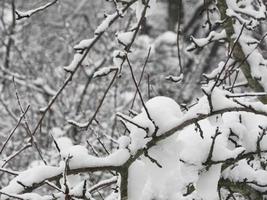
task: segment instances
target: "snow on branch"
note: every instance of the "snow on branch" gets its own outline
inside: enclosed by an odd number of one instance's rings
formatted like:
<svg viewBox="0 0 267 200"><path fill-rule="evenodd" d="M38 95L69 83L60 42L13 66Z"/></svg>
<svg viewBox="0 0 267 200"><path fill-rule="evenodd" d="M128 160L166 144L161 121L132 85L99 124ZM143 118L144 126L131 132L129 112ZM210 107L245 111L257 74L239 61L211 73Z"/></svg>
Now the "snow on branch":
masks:
<svg viewBox="0 0 267 200"><path fill-rule="evenodd" d="M116 13L113 14L104 16L106 17L104 21L103 19L103 22L97 27L95 31L95 35L98 35L106 31L106 30L110 25L114 19L115 19L118 14Z"/></svg>
<svg viewBox="0 0 267 200"><path fill-rule="evenodd" d="M186 50L188 51L192 51L198 48L202 48L209 44L210 43L216 41L218 41L226 39L226 34L225 30L220 31L222 32L211 31L207 37L205 38L196 38L192 36L191 37L192 44L189 46L188 46Z"/></svg>
<svg viewBox="0 0 267 200"><path fill-rule="evenodd" d="M192 38L192 44L187 48L188 52L198 48L202 48L212 42L224 40L229 43L226 61L219 63L218 67L208 74L203 74L207 81L202 87L203 95L198 102L185 111L181 111L181 106L169 97L157 96L146 101L146 97L142 92L141 80L150 54L150 49L138 82L132 56L134 52L131 48L143 23L156 1L152 0L127 0L123 1L113 0L116 12L108 15L96 29L92 38L81 40L74 48L75 52L74 57L70 64L64 67L67 77L62 86L55 92L40 79L35 81L34 85L53 97L42 111L40 119L30 132L30 139L26 140L24 146L1 161L0 171L14 177L9 184L0 190L1 199L15 198L20 199L53 199L66 198L93 199L91 194L103 188L116 184L114 191L107 199L127 199L131 200L146 199L152 199L162 196L167 199L201 199L210 200L219 198L220 189L229 186L230 194L232 187L226 184L233 183L242 184L259 193L267 193L266 157L267 153L267 106L259 102L252 102L248 97L266 97L266 60L260 53L258 47L262 40L256 40L251 35L250 28L264 18L266 14L261 0L253 4L249 1L218 1L218 5L223 2L228 5L223 14L227 15L220 25L231 24L231 19L235 18L231 27L222 27L221 32L211 31L206 38ZM16 172L4 166L12 159L29 147L34 147L38 150L33 141L38 130L42 128L48 112L73 78L89 52L111 24L123 17L126 10L131 7L136 10L137 22L132 29L117 32L116 37L119 44L123 45L123 50L115 50L110 64L106 67L98 66L90 75L89 80L81 93L85 94L91 79L107 75L114 71L113 76L105 89L101 98L96 100L98 104L90 117L84 124L75 121L82 120L81 115L86 116L89 111L81 114L80 107L74 115L79 116L73 120L68 120L69 124L64 126L67 133L52 137L58 153L58 163L53 161L46 165L34 166L24 171ZM103 128L106 124L102 125L97 116L125 61L127 62L132 81L143 108L139 113L121 114L117 109L111 136L104 134L112 143L109 148L102 140L98 134L98 128ZM252 92L234 93L232 89L242 85L235 82L240 68L243 64L251 66L251 76L261 84L264 90ZM65 136L71 134L76 135L78 131L77 127L86 131L90 128L94 135L89 138L80 137L89 145L96 156L90 155L86 147L82 145L74 145L71 139ZM91 176L91 172L100 172L105 175L101 177L92 185L87 177L72 186L70 184L73 175L84 173ZM32 191L44 185L49 186L58 193L42 196ZM52 5L53 1L32 11L16 13L22 18L28 17ZM26 114L28 107L23 113L1 149L1 153ZM125 132L120 135L112 135L118 130L116 126L116 115L123 123ZM179 82L188 78L186 73L179 76L167 76L166 79L173 82ZM229 91L225 90L225 83L233 73L237 74L234 81L229 81ZM115 105L117 103L117 87L114 96ZM206 7L209 16L209 3ZM96 128L93 120L100 127ZM127 5L121 9L120 4ZM169 42L175 41L173 36ZM97 149L96 144L102 149ZM26 126L28 121L24 119ZM211 23L209 29L213 28Z"/></svg>
<svg viewBox="0 0 267 200"><path fill-rule="evenodd" d="M95 78L105 76L114 71L118 70L119 69L115 66L112 66L108 67L104 67L95 72L93 76Z"/></svg>
<svg viewBox="0 0 267 200"><path fill-rule="evenodd" d="M243 24L244 22L247 26L247 27L252 29L256 27L259 23L260 20L262 20L266 19L266 8L262 0L254 1L244 1L240 2L236 1L226 0L228 7L226 14L231 17L233 17Z"/></svg>
<svg viewBox="0 0 267 200"><path fill-rule="evenodd" d="M85 153L81 151L81 149L74 145L69 151L71 157L69 161L69 167L67 171L68 175L86 172L90 172L110 170L118 171L119 167L125 163L129 158L129 154L128 150L121 149L106 157L102 158L95 157ZM40 166L27 170L23 172L19 172L19 175L12 180L9 185L1 189L0 193L3 192L9 194L17 194L21 193L30 192L44 184L45 184L45 181L53 181L61 179L64 171L64 163L61 163L61 165L57 167L55 166Z"/></svg>
<svg viewBox="0 0 267 200"><path fill-rule="evenodd" d="M56 3L59 0L54 0L44 5L34 9L26 11L20 11L16 10L15 12L17 16L16 20L19 20L23 18L28 18L37 13L46 9Z"/></svg>
<svg viewBox="0 0 267 200"><path fill-rule="evenodd" d="M170 138L186 128L199 122L199 126L203 129L204 136L199 138L200 140L209 139L206 129L203 125L203 120L209 119L213 117L229 113L251 113L267 117L267 107L261 104L257 104L246 102L235 101L227 98L230 93L216 88L210 92L211 98L204 97L200 99L198 103L187 111L185 114L182 113L178 104L170 98L164 97L156 97L150 100L146 104L151 120L147 115L145 110L133 118L123 117L127 124L130 134L130 140L121 139L120 146L118 150L106 157L95 157L88 154L86 148L80 145L70 145L70 147L63 146L58 142L59 149L63 160L69 158L67 173L68 175L86 172L103 171L110 170L119 172L121 175L128 169L130 165L134 163L143 156L151 162L156 163L155 167L165 168L165 163L158 154L155 154L153 148L161 144L161 142ZM64 161L58 166L39 166L19 173L9 184L0 191L3 194L15 195L26 192L30 192L44 184L47 181L54 181L60 179L65 169ZM223 149L224 155L218 153L222 147L220 141L223 134L218 134L213 140L212 146L208 157L204 150L203 152L207 157L203 157L203 162L200 166L205 165L209 169L213 169L213 165L223 162L223 160L236 161L237 158L242 157L244 148L237 148L234 150ZM146 127L151 127L152 131L154 127L151 121L152 119L159 128L157 135L149 134L139 126ZM212 101L213 109L209 109L210 103L207 101ZM113 179L102 185L108 184L115 181ZM212 87L207 87L206 92L207 90Z"/></svg>

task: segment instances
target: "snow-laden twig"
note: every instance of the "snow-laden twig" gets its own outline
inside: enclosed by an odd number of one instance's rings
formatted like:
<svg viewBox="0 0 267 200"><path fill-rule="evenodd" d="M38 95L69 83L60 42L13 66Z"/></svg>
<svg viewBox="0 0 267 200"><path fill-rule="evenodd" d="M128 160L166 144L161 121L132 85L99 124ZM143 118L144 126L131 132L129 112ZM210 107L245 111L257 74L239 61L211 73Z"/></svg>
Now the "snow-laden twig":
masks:
<svg viewBox="0 0 267 200"><path fill-rule="evenodd" d="M44 5L34 9L26 11L20 11L16 10L15 12L17 16L16 20L19 20L23 18L28 18L37 13L46 9L56 3L59 0L54 0Z"/></svg>
<svg viewBox="0 0 267 200"><path fill-rule="evenodd" d="M238 94L238 93L226 95L226 97L230 98L234 98L249 97L255 97L262 96L266 96L267 94L266 92L263 92L259 93L242 93Z"/></svg>
<svg viewBox="0 0 267 200"><path fill-rule="evenodd" d="M16 176L20 173L12 170L11 170L3 168L0 167L0 171L6 173Z"/></svg>
<svg viewBox="0 0 267 200"><path fill-rule="evenodd" d="M141 129L143 129L147 134L149 130L148 127L143 127L140 125L131 120L131 118L130 117L125 115L121 113L117 113L116 115L124 121L125 121ZM125 126L127 127L126 123Z"/></svg>
<svg viewBox="0 0 267 200"><path fill-rule="evenodd" d="M88 189L89 192L92 193L99 189L109 186L116 183L117 181L117 177L112 177L112 178L105 180L101 181Z"/></svg>
<svg viewBox="0 0 267 200"><path fill-rule="evenodd" d="M220 32L211 31L207 37L205 38L196 38L192 36L191 37L192 44L189 46L188 46L186 50L188 51L192 51L198 48L202 48L206 46L207 45L212 42L226 39L226 34L225 30L223 30Z"/></svg>
<svg viewBox="0 0 267 200"><path fill-rule="evenodd" d="M176 76L170 75L165 78L165 79L171 81L175 83L178 83L182 81L184 76L183 74L178 75L180 76Z"/></svg>
<svg viewBox="0 0 267 200"><path fill-rule="evenodd" d="M39 166L19 173L19 175L9 183L9 185L5 187L0 190L2 192L17 194L21 193L30 192L36 188L46 183L46 181L53 181L58 180L62 178L62 174L65 169L65 165L61 165L57 167L51 166ZM104 170L118 171L121 165L125 163L129 157L128 150L121 149L106 157L99 158L92 156L88 155L80 155L78 151L76 155L70 155L73 157L69 161L68 167L67 171L68 175L85 172L106 171ZM24 187L19 184L18 185L18 181L27 186L28 187ZM78 163L77 158L79 161Z"/></svg>
<svg viewBox="0 0 267 200"><path fill-rule="evenodd" d="M7 193L0 190L0 194L7 196L11 198L22 200L26 200L20 196L21 195L11 194Z"/></svg>

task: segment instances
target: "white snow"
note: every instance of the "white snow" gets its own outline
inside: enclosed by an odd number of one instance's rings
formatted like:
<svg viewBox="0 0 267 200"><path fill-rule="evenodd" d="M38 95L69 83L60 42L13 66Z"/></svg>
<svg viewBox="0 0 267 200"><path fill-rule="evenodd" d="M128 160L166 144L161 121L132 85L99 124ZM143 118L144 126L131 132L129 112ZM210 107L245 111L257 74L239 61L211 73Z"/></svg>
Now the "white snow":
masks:
<svg viewBox="0 0 267 200"><path fill-rule="evenodd" d="M211 31L207 37L203 38L196 38L192 36L191 37L192 43L191 45L187 47L187 51L190 51L198 47L202 48L203 47L210 43L211 42L221 40L226 38L226 34L225 30L220 31L222 32Z"/></svg>
<svg viewBox="0 0 267 200"><path fill-rule="evenodd" d="M69 65L64 67L64 70L68 72L74 72L74 71L77 67L79 63L80 63L82 58L83 58L83 54L77 53L73 55L75 56L74 57L73 59Z"/></svg>
<svg viewBox="0 0 267 200"><path fill-rule="evenodd" d="M104 67L95 72L93 76L94 78L103 76L107 75L111 72L117 70L118 70L118 68L113 66L108 66L110 67Z"/></svg>
<svg viewBox="0 0 267 200"><path fill-rule="evenodd" d="M106 17L102 22L96 29L95 31L95 35L98 35L106 31L106 30L110 25L112 21L113 20L114 20L117 15L117 13L112 14L106 16Z"/></svg>
<svg viewBox="0 0 267 200"><path fill-rule="evenodd" d="M183 115L180 109L180 107L175 101L170 98L162 96L158 96L151 99L145 104L148 111L149 115L154 122L158 129L157 136L163 133L172 127L178 120ZM148 128L149 132L148 131L148 135L145 130L144 130L131 123L127 123L127 126L130 131L131 143L129 147L134 154L138 149L145 147L146 143L150 140L149 136L155 131L155 127L152 121L148 117L146 112L144 108L143 108L141 113L136 116L132 119L133 122L141 126L141 127Z"/></svg>
<svg viewBox="0 0 267 200"><path fill-rule="evenodd" d="M184 76L185 75L181 74L178 76L174 76L170 75L165 78L167 80L174 81L172 82L177 82L177 83L183 80Z"/></svg>
<svg viewBox="0 0 267 200"><path fill-rule="evenodd" d="M148 155L155 160L163 167L160 167L154 163L146 156L141 156L141 159L134 162L130 169L129 176L129 199L132 200L136 199L149 200L154 198L175 200L176 199L190 199L190 197L206 200L215 200L218 198L217 187L218 181L221 176L221 164L212 165L207 172L203 165L207 160L213 139L218 127L221 134L216 137L211 158L214 161L220 161L235 158L246 151L255 151L255 148L249 147L249 141L255 147L260 129L256 125L264 123L267 127L266 116L256 117L256 121L251 119L257 115L249 113L241 112L242 118L242 124L239 120L239 113L226 113L219 116L221 120L214 122L209 118L198 122L203 132L203 139L200 135L199 130L196 131L195 124L189 126L183 130L160 142L155 146L148 150ZM164 97L155 97L146 103L146 105L151 117L159 127L160 130L159 135L174 126L194 117L197 117L199 113L205 114L209 113L209 105L206 97L201 98L197 104L184 114L180 110L179 105L171 99ZM225 96L231 94L216 87L212 92L209 86L205 89L211 94L211 99L215 110L238 107L237 104ZM132 155L138 150L137 149L144 148L149 140L145 131L129 123L130 135L131 139L129 147ZM132 119L135 123L149 128L149 133L153 132L153 125L149 120L143 108L142 112ZM189 183L193 183L196 189L193 193L186 198L181 192ZM230 133L230 129L235 133L237 142L242 147L234 147L228 139ZM262 139L263 147L267 147L267 139ZM263 106L259 105L258 108L263 110ZM263 178L259 182L264 183Z"/></svg>
<svg viewBox="0 0 267 200"><path fill-rule="evenodd" d="M127 145L129 145L131 141L130 142L131 139L127 136L121 136L118 140L119 148L125 148L129 146Z"/></svg>
<svg viewBox="0 0 267 200"><path fill-rule="evenodd" d="M69 149L64 149L65 151L62 156L65 158L69 156L69 166L70 170L85 168L99 167L103 166L119 166L126 162L130 155L128 149L120 149L106 157L100 158L89 155L86 148L80 145L71 146L70 141L67 141L65 137L64 141L66 142L60 141L61 149L62 147L62 142L65 146L64 147ZM8 186L4 187L1 191L12 194L16 194L20 193L24 191L24 187L17 182L19 181L27 186L32 186L32 184L41 182L62 174L64 170L65 165L63 160L58 167L50 166L39 166L32 168L20 173L19 175L10 182Z"/></svg>
<svg viewBox="0 0 267 200"><path fill-rule="evenodd" d="M129 200L150 200L154 198L161 200L167 199L172 200L182 199L184 200L192 198L206 200L218 200L217 187L218 181L222 176L233 181L241 181L245 178L249 181L256 181L261 184L267 184L267 174L265 170L260 169L260 164L255 162L253 166L248 165L246 161L240 160L234 168L228 168L221 174L221 164L213 164L208 168L204 165L209 157L213 161L221 161L229 159L234 159L242 153L251 152L256 150L259 136L262 130L258 125L263 127L267 127L267 123L266 116L259 116L255 114L244 112L230 112L215 116L216 120L211 117L198 121L198 127L194 122L183 129L174 133L147 150L147 155L144 154L134 161L130 167L128 180ZM124 115L127 126L130 132L129 135L123 135L118 140L119 148L107 157L96 157L89 154L87 148L81 145L73 145L72 141L64 135L63 131L59 128L54 128L52 131L55 139L59 147L62 160L58 166L36 166L21 173L6 186L1 191L12 194L19 194L25 190L17 181L29 186L36 183L51 179L56 176L60 176L64 171L66 159L69 159L69 173L77 171L81 169L112 166L121 166L136 154L137 151L146 148L148 143L155 137L161 138L165 132L186 121L197 117L201 114L209 114L210 112L208 100L206 96L200 98L197 104L191 108L186 113L182 113L179 105L173 99L162 96L157 96L144 103L153 122L149 118L144 107L133 119ZM216 87L211 91L212 84L202 89L211 95L211 99L214 111L229 108L235 108L239 106L231 98L227 98L231 93ZM82 185L83 181L80 177L69 175L67 178L73 194L80 194L82 190ZM259 103L241 102L245 105L250 106L254 109L266 112L267 109L265 105ZM186 197L182 196L186 191L187 184L192 184L196 190L191 194ZM267 148L267 138L263 137L260 144L262 148ZM232 133L236 134L231 136L236 142L236 143L241 146L237 147L228 139ZM106 199L118 199L117 194L113 193ZM153 135L155 128L153 121L159 129L157 135ZM209 153L213 142L214 144L211 158ZM215 139L213 139L217 129L220 133ZM250 186L260 189L255 184ZM149 128L147 132L142 128ZM38 197L33 195L32 198ZM201 129L203 133L201 137Z"/></svg>
<svg viewBox="0 0 267 200"><path fill-rule="evenodd" d="M24 187L18 183L18 181L22 183L22 184L26 186L30 186L34 183L37 183L50 178L51 177L55 176L61 173L62 169L57 167L47 166L37 166L39 167L32 168L20 173L19 176L15 177L9 184L9 185L0 190L6 193L17 194L22 192L23 190L24 192Z"/></svg>
<svg viewBox="0 0 267 200"><path fill-rule="evenodd" d="M238 3L234 1L230 0L225 1L227 2L228 8L233 10L236 13L244 14L251 17L255 19L265 19L266 16L265 15L266 10L265 6L257 6L257 11L255 8L256 3L253 1L243 1L243 3L242 7L238 5Z"/></svg>
<svg viewBox="0 0 267 200"><path fill-rule="evenodd" d="M52 197L47 195L45 196L40 196L39 194L35 193L27 193L23 194L17 196L20 198L30 200L50 200L51 198Z"/></svg>
<svg viewBox="0 0 267 200"><path fill-rule="evenodd" d="M240 161L239 161L237 167L236 165L233 169L227 168L223 173L223 177L232 181L241 182L245 180L243 179L247 179L247 181L252 182L254 181L259 184L266 185L267 183L267 173L265 170L259 169L256 170L251 167L247 162L246 160L242 160ZM259 187L254 184L251 184L251 187L253 187L259 190L259 191L263 191L267 188L265 187Z"/></svg>
<svg viewBox="0 0 267 200"><path fill-rule="evenodd" d="M202 74L209 79L213 79L216 78L217 75L222 71L225 64L225 62L221 62L223 61L219 62L218 67L214 69L211 73L207 74Z"/></svg>
<svg viewBox="0 0 267 200"><path fill-rule="evenodd" d="M86 39L83 40L78 43L80 44L75 45L74 48L76 50L82 50L87 48L90 47L95 40L95 36L94 38Z"/></svg>
<svg viewBox="0 0 267 200"><path fill-rule="evenodd" d="M144 152L129 166L128 189L128 200L149 200L153 199L162 200L218 200L218 182L221 177L235 182L250 181L249 185L257 190L266 192L267 178L267 171L262 169L261 162L267 160L267 153L260 153L256 152L260 146L262 150L267 150L267 136L262 135L267 127L267 117L250 113L255 110L267 113L267 106L244 98L237 98L238 93L234 94L224 90L220 87L213 87L214 82L211 83L201 87L207 96L203 95L196 105L183 113L178 103L169 97L157 96L147 101L141 111L136 116L120 115L129 131L120 136L117 140L118 148L108 156L98 157L89 154L88 150L84 144L74 145L71 139L67 137L65 131L70 130L68 126L62 128L54 127L51 131L60 151L60 156L48 165L40 164L39 160L32 162L27 170L20 172L14 172L15 178L6 186L0 190L1 192L14 195L19 198L33 200L49 200L51 196L41 196L36 193L24 193L26 188L60 178L60 189L65 189L62 176L64 172L66 163L68 160L68 169L67 182L70 188L70 194L81 196L83 193L85 176L76 173L93 171L101 169L108 171L108 167L119 167L135 157L137 152ZM258 21L266 17L266 8L258 5L263 1L254 1L250 0L240 1L226 0L228 6L227 15L236 18L234 26L235 31L234 40L239 35L241 28L240 23L246 23L248 29L258 26ZM254 39L250 32L244 29L239 41L244 53L248 57L247 61L251 67L252 76L259 79L259 81L267 92L267 62L257 46L260 41ZM152 44L152 51L165 45L175 46L177 41L177 34L168 30L154 40L145 36L139 37L139 42L141 47ZM106 30L117 16L117 12L106 17L96 30L93 38L80 41L74 48L78 52L90 47L94 43L96 38ZM104 76L121 67L125 59L125 51L115 50L112 57L113 65L101 68L94 73L94 77ZM219 32L211 31L206 38L192 38L193 43L188 47L189 50L198 47L203 47L212 41L226 39L225 29ZM102 184L116 183L119 185L121 177L117 174L114 176L106 175L97 185L87 185L86 198L93 199L90 192ZM256 159L248 161L244 159L240 160L222 172L222 162L229 159L233 160L243 153L253 153ZM119 32L116 37L120 44L126 45L131 44L134 34L133 30L128 32ZM74 72L82 61L84 54L76 53L70 64L63 68L68 72ZM205 75L207 79L215 79L222 70L232 64L234 60L230 59L226 66L224 62L220 62L217 68L210 73ZM49 94L54 95L55 91L47 84L43 78L39 78L32 82L36 87L41 88ZM142 14L144 7L142 0L139 0L131 7L136 14L137 19L136 25ZM233 99L240 101L249 110L240 112L233 111L219 114L211 112L243 107L237 103ZM156 8L156 0L151 0L146 17L151 16ZM120 95L123 100L130 101L133 95L130 90ZM119 200L119 193L113 192L105 200ZM196 189L189 196L184 196L190 183ZM166 78L177 82L183 79L183 73L179 76L170 76ZM82 127L87 125L69 119L69 123ZM33 15L34 9L24 13L18 12L22 15ZM188 124L182 129L172 129L184 124L184 121ZM59 193L55 195L59 199L63 199L65 194ZM6 195L1 195L1 199L10 199ZM218 163L210 165L208 161L213 161ZM265 186L259 188L254 182ZM169 130L176 130L171 136ZM78 84L78 93L82 87ZM6 162L0 160L0 166ZM122 9L117 11L122 15ZM6 169L7 173L14 171ZM157 126L158 132L154 134ZM200 121L199 117L203 117Z"/></svg>
<svg viewBox="0 0 267 200"><path fill-rule="evenodd" d="M241 106L226 97L226 95L230 93L231 92L224 91L217 88L215 88L212 93L211 95L212 101L213 110L220 110L228 108L234 108L239 107Z"/></svg>
<svg viewBox="0 0 267 200"><path fill-rule="evenodd" d="M65 133L64 132L60 127L53 127L51 130L51 134L52 134L54 138L59 138L63 136L64 136Z"/></svg>
<svg viewBox="0 0 267 200"><path fill-rule="evenodd" d="M142 192L145 186L147 178L148 175L146 174L148 173L147 168L144 162L139 160L137 160L131 165L129 169L128 182L129 196L129 200L142 199ZM138 191L140 192L137 192Z"/></svg>
<svg viewBox="0 0 267 200"><path fill-rule="evenodd" d="M115 50L113 53L113 63L115 67L120 68L123 63L123 57L125 56L125 52L119 50Z"/></svg>
<svg viewBox="0 0 267 200"><path fill-rule="evenodd" d="M218 186L218 182L220 178L221 172L221 164L217 164L219 165L213 165L208 171L201 174L196 184L196 190L201 197L205 200L216 200L219 198L217 188Z"/></svg>
<svg viewBox="0 0 267 200"><path fill-rule="evenodd" d="M120 32L116 34L116 37L119 43L124 45L125 46L126 46L130 44L132 40L134 35L134 31L131 31L127 32Z"/></svg>

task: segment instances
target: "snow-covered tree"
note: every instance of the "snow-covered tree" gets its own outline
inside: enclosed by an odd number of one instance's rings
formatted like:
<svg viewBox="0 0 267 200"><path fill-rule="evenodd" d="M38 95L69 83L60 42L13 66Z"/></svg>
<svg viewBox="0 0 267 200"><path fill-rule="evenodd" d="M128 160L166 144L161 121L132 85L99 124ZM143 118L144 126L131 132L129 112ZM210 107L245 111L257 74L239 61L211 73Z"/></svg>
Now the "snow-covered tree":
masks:
<svg viewBox="0 0 267 200"><path fill-rule="evenodd" d="M0 65L0 103L0 199L44 200L61 199L154 200L235 200L248 199L263 200L267 198L267 92L267 62L264 54L266 46L266 6L264 0L220 0L188 1L124 0L90 1L52 0L45 3L28 1L22 2L13 0L0 2L1 8L0 26L1 30ZM164 25L162 16L167 16Z"/></svg>

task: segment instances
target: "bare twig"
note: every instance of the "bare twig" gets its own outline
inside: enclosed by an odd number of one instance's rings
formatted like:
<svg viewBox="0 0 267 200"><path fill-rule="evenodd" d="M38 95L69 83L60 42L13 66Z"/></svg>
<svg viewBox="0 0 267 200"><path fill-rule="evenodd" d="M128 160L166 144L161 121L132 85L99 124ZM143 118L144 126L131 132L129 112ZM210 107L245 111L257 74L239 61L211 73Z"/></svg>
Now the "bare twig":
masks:
<svg viewBox="0 0 267 200"><path fill-rule="evenodd" d="M155 129L154 128L153 135L153 136L156 135L157 131L158 131L158 127L155 123L153 119L151 117L147 108L145 104L140 90L136 81L133 71L131 64L127 55L126 54L126 59L130 69L131 75L137 91L139 96L142 103L142 105L144 108L148 118L153 124Z"/></svg>
<svg viewBox="0 0 267 200"><path fill-rule="evenodd" d="M0 167L4 167L7 163L13 159L25 150L32 146L32 144L30 143L28 143L25 145L17 151L6 158L2 160L4 161L4 162L2 166Z"/></svg>
<svg viewBox="0 0 267 200"><path fill-rule="evenodd" d="M143 66L140 78L138 82L138 87L140 86L144 73L145 69L149 59L151 51L151 47L149 47L148 54L147 54L145 62ZM133 109L134 104L137 94L138 90L137 92L137 89L136 89L132 102L130 109Z"/></svg>
<svg viewBox="0 0 267 200"><path fill-rule="evenodd" d="M183 72L183 67L181 59L181 54L180 39L181 29L181 25L182 21L181 23L182 7L182 0L178 0L178 20L177 35L177 40L176 38L177 45L178 61L179 62L180 74L184 73Z"/></svg>
<svg viewBox="0 0 267 200"><path fill-rule="evenodd" d="M119 113L115 114L123 120L127 122L132 124L138 128L143 129L147 134L149 130L148 127L144 127L134 122L133 120L129 119L129 117L127 116L122 115L124 114Z"/></svg>
<svg viewBox="0 0 267 200"><path fill-rule="evenodd" d="M1 149L0 150L0 154L1 154L8 142L11 138L20 124L22 120L28 111L30 107L30 105L28 105L26 109L22 114L19 119L16 125L10 133L8 137L4 143Z"/></svg>
<svg viewBox="0 0 267 200"><path fill-rule="evenodd" d="M218 81L219 81L221 76L227 65L228 61L229 61L236 46L237 45L240 38L242 34L245 27L245 25L244 23L237 38L234 43L232 48L227 58L227 59L224 64L221 70L218 75L216 80L211 90L212 92L213 90L217 85Z"/></svg>

